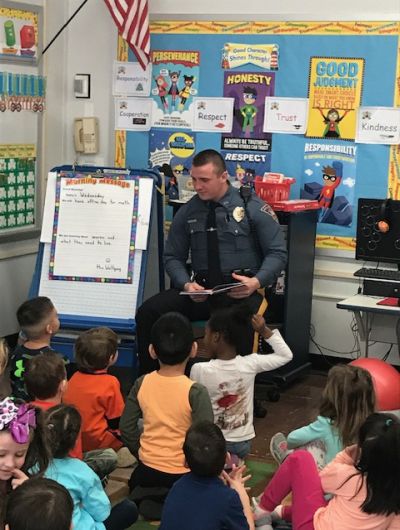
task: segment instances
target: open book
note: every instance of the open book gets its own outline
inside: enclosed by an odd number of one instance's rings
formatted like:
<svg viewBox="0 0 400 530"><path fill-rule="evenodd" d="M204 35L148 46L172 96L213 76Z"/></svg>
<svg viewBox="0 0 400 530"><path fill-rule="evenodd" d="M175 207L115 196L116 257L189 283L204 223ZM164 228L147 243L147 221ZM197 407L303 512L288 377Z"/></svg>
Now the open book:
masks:
<svg viewBox="0 0 400 530"><path fill-rule="evenodd" d="M232 290L246 284L239 282L234 282L236 283L231 283L218 285L211 289L206 289L192 292L182 291L178 294L182 295L199 296L219 294L225 292Z"/></svg>

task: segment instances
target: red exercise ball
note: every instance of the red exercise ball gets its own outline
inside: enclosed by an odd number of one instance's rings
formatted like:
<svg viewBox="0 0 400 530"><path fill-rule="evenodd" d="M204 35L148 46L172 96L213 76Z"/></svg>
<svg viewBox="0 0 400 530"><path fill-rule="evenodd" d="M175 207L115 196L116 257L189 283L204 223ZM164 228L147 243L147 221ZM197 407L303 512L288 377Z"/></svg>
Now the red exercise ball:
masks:
<svg viewBox="0 0 400 530"><path fill-rule="evenodd" d="M385 411L400 410L400 373L391 365L382 360L373 358L361 358L351 362L350 364L365 369L370 373L372 377L377 400L377 411Z"/></svg>

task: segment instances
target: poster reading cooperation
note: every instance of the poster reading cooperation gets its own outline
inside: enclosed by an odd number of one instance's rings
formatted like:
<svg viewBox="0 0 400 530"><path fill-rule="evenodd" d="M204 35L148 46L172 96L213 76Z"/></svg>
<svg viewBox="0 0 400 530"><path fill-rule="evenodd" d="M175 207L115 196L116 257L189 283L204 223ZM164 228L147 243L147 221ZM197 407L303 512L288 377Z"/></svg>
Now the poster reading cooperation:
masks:
<svg viewBox="0 0 400 530"><path fill-rule="evenodd" d="M310 61L309 92L309 109L308 124L306 137L350 140L354 140L356 129L356 110L360 105L363 85L364 59L353 58L312 57Z"/></svg>

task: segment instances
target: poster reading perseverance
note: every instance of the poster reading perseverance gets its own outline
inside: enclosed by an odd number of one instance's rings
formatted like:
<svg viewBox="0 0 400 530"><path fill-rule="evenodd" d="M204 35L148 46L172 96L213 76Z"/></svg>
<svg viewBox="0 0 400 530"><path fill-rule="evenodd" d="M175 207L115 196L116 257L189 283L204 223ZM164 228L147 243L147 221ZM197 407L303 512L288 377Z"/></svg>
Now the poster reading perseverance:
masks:
<svg viewBox="0 0 400 530"><path fill-rule="evenodd" d="M151 59L153 66L153 77L151 94L153 98L152 126L173 129L182 128L191 129L193 124L192 99L198 94L200 54L198 51L184 50L152 50Z"/></svg>

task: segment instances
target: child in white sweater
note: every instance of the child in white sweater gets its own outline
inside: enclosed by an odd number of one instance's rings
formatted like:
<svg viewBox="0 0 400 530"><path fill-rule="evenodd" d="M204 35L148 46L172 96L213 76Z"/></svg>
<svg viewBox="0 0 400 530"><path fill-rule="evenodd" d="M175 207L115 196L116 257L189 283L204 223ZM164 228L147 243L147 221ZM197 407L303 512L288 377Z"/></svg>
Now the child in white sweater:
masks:
<svg viewBox="0 0 400 530"><path fill-rule="evenodd" d="M255 436L253 421L254 380L258 373L275 369L285 364L291 360L293 355L290 349L281 336L278 330L271 331L266 325L263 317L259 315L253 315L243 306L233 306L214 312L207 324L205 334L205 345L212 358L208 363L202 362L193 365L190 375L191 379L204 385L208 390L213 408L215 422L221 429L227 442L227 451L243 459L250 451L251 441ZM269 354L261 354L255 353L242 357L236 346L241 343L241 338L249 323L250 319L254 328L272 348L275 353Z"/></svg>

